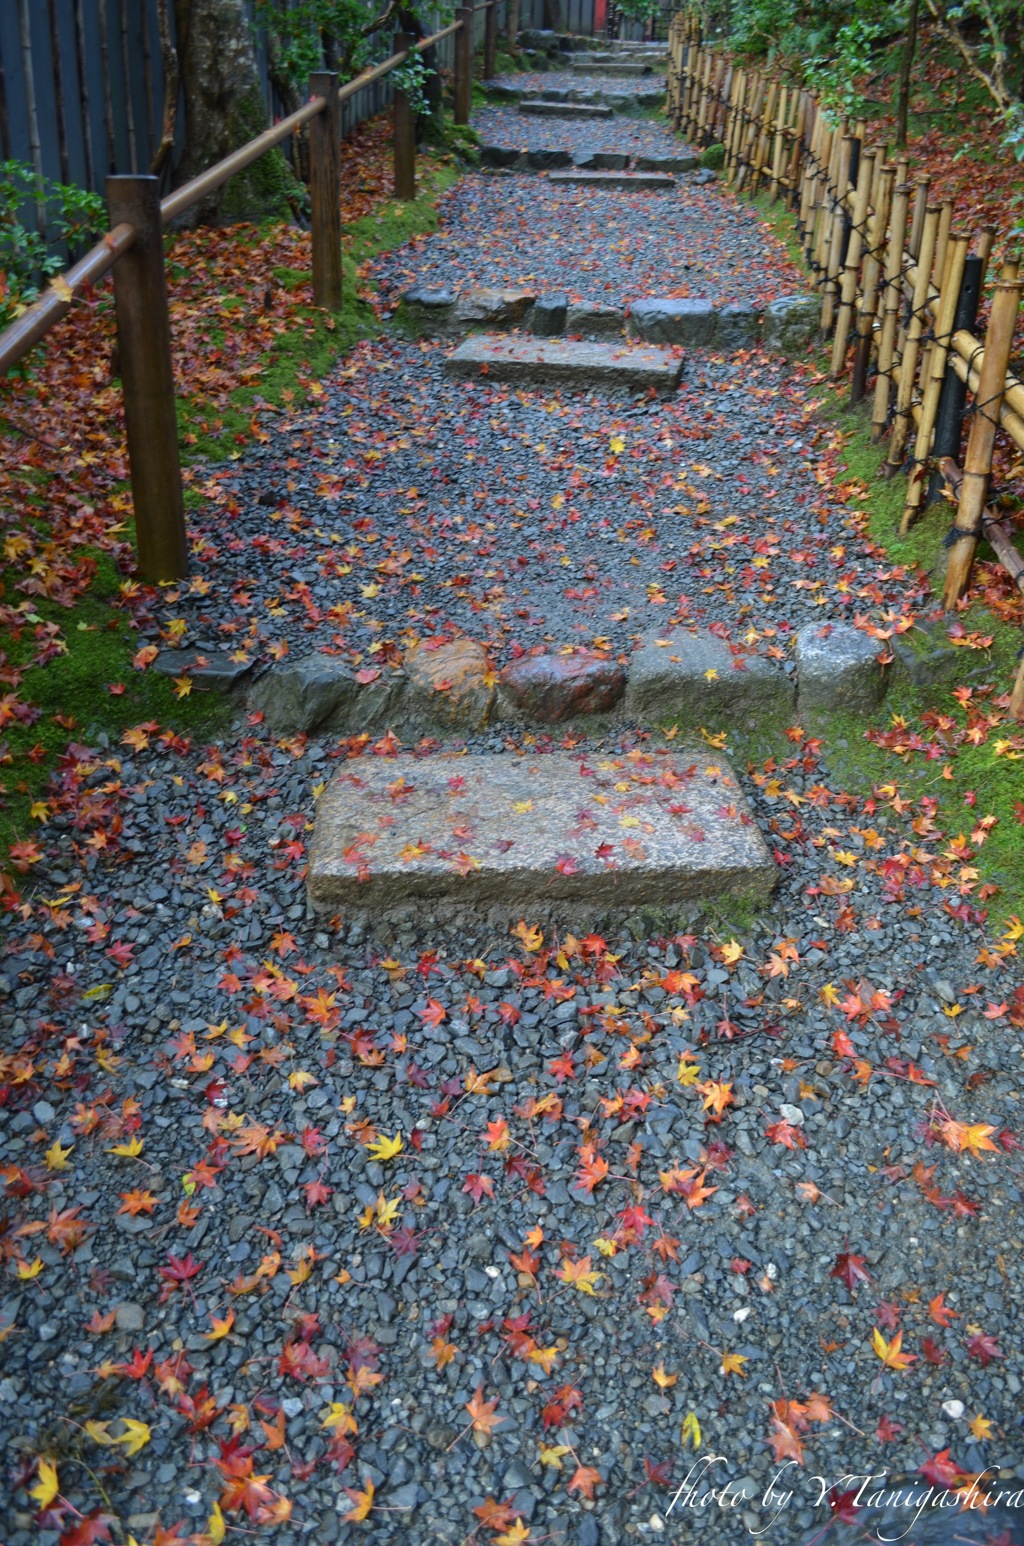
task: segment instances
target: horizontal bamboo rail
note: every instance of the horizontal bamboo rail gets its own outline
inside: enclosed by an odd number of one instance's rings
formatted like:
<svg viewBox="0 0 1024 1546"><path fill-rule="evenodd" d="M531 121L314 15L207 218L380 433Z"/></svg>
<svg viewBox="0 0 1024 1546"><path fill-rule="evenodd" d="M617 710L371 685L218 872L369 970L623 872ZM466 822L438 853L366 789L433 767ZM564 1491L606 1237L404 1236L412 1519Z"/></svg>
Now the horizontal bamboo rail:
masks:
<svg viewBox="0 0 1024 1546"><path fill-rule="evenodd" d="M957 493L956 519L945 540L949 553L942 601L951 609L967 590L978 540L984 534L1017 589L1024 590L1024 560L1015 547L1009 521L993 524L986 513L998 435L1024 453L1024 384L1008 366L1024 285L1012 264L981 295L994 237L991 227L972 234L956 228L954 205L931 198L928 178L908 181L909 164L867 139L864 123L834 119L809 91L772 71L738 67L724 52L703 44L697 15L677 12L670 29L667 109L674 126L696 146L723 145L723 176L738 190L783 198L795 214L801 252L821 298L820 326L830 345L830 374L835 381L851 375L851 402L871 401L873 439L889 438L885 473L909 473L901 530L909 529L929 501L941 473ZM1011 699L1015 714L1024 719L1024 667ZM984 337L975 326L980 299L989 315ZM970 443L961 455L965 430Z"/></svg>
<svg viewBox="0 0 1024 1546"><path fill-rule="evenodd" d="M421 40L399 35L400 46L388 58L340 86L334 73L320 72L310 78L310 99L300 108L157 203L155 177L110 177L107 190L113 228L66 273L53 279L44 291L0 336L0 376L9 373L69 312L82 292L112 270L140 573L151 581L171 581L187 575L187 560L162 239L169 224L309 124L313 304L335 311L342 305L340 209L339 107L363 89L449 36L455 35L454 122L468 124L471 101L474 11L485 12L485 69L493 72L498 0L483 0L479 5L463 5L454 21ZM395 90L395 184L397 198L415 197L415 120L403 91ZM115 207L125 218L112 218Z"/></svg>

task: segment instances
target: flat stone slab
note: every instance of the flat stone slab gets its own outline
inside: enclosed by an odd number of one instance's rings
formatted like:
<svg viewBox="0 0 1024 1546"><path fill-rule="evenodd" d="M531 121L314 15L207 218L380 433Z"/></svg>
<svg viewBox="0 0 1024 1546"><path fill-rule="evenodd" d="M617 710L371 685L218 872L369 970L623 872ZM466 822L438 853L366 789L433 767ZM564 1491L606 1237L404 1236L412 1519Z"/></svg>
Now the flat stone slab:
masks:
<svg viewBox="0 0 1024 1546"><path fill-rule="evenodd" d="M572 118L592 118L607 119L613 117L614 111L612 105L563 102L535 99L519 101L518 108L519 113L537 116Z"/></svg>
<svg viewBox="0 0 1024 1546"><path fill-rule="evenodd" d="M163 649L153 663L153 670L159 674L173 678L189 677L196 691L227 692L247 679L253 669L253 662L249 660L237 661L225 652L213 649L206 651L195 649L185 650Z"/></svg>
<svg viewBox="0 0 1024 1546"><path fill-rule="evenodd" d="M446 373L467 378L483 375L492 380L565 385L583 388L675 389L680 377L683 362L670 348L550 338L528 338L505 335L480 335L466 339L445 361Z"/></svg>
<svg viewBox="0 0 1024 1546"><path fill-rule="evenodd" d="M652 64L647 61L619 60L607 62L594 62L593 56L573 55L574 73L636 78L652 74Z"/></svg>
<svg viewBox="0 0 1024 1546"><path fill-rule="evenodd" d="M549 184L588 187L600 189L639 191L667 191L676 188L676 178L666 173L640 172L571 170L563 172L554 172L549 175Z"/></svg>
<svg viewBox="0 0 1024 1546"><path fill-rule="evenodd" d="M547 755L441 755L424 758L360 759L337 776L318 800L307 877L308 896L316 909L331 910L347 906L386 908L417 898L451 897L464 904L507 903L510 909L561 899L585 899L602 906L664 905L727 893L769 896L778 872L726 759L684 751L592 757L560 752Z"/></svg>
<svg viewBox="0 0 1024 1546"><path fill-rule="evenodd" d="M624 703L625 717L644 723L664 724L670 720L690 726L718 727L739 717L754 726L767 714L791 709L795 696L795 684L775 662L746 649L742 644L733 644L707 629L679 629L650 633L631 659Z"/></svg>

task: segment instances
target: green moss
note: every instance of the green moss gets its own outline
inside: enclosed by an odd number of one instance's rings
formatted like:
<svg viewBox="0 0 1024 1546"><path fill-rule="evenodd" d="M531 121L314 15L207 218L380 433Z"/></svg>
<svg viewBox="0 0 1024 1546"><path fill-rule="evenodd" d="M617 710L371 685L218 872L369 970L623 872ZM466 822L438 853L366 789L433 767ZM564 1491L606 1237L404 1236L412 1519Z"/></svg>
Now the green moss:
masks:
<svg viewBox="0 0 1024 1546"><path fill-rule="evenodd" d="M706 147L702 152L700 158L700 164L702 168L717 171L724 165L726 153L725 146L721 144L713 144Z"/></svg>

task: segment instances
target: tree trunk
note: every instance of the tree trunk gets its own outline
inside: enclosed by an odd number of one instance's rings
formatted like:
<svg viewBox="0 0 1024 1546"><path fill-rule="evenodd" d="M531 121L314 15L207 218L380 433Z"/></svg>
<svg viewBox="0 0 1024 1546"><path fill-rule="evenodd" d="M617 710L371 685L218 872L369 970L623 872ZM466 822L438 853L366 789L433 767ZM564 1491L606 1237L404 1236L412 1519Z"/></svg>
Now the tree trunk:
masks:
<svg viewBox="0 0 1024 1546"><path fill-rule="evenodd" d="M269 127L267 108L258 72L251 29L244 0L174 0L177 45L183 91L186 142L184 155L176 175L178 183L186 182ZM202 224L255 219L280 210L293 188L293 180L280 151L272 151L200 203L187 219Z"/></svg>
<svg viewBox="0 0 1024 1546"><path fill-rule="evenodd" d="M898 92L896 142L898 147L905 147L907 142L909 105L914 59L917 43L919 0L910 0L906 35L902 59Z"/></svg>

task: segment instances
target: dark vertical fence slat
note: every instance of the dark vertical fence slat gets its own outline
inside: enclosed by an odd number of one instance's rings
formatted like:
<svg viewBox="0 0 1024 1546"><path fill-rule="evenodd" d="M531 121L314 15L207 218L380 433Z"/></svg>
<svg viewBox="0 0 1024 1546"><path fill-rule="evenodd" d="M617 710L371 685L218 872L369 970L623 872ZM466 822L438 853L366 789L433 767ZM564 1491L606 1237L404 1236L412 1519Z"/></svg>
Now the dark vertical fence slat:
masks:
<svg viewBox="0 0 1024 1546"><path fill-rule="evenodd" d="M83 6L83 0L74 0L74 13L76 56L79 79L79 96L81 111L82 140L85 158L85 173L87 187L93 190L96 186L92 131L90 113L90 97Z"/></svg>
<svg viewBox="0 0 1024 1546"><path fill-rule="evenodd" d="M116 146L113 115L113 102L110 63L107 0L99 0L98 29L101 62L104 128L106 143L105 163L109 173L113 174L116 169Z"/></svg>
<svg viewBox="0 0 1024 1546"><path fill-rule="evenodd" d="M11 148L7 104L7 89L2 49L0 47L0 150L5 160L11 159Z"/></svg>
<svg viewBox="0 0 1024 1546"><path fill-rule="evenodd" d="M113 271L119 352L140 573L153 582L179 580L187 574L188 565L178 441L158 178L151 176L113 177L107 180L108 204L112 227L126 221L139 233L133 247L117 261Z"/></svg>
<svg viewBox="0 0 1024 1546"><path fill-rule="evenodd" d="M128 0L120 0L119 15L119 27L121 48L120 55L123 76L122 93L126 117L130 168L133 173L137 173L139 169L138 151L130 65Z"/></svg>
<svg viewBox="0 0 1024 1546"><path fill-rule="evenodd" d="M57 132L61 180L66 184L70 181L64 87L60 40L56 4L56 0L47 0L53 82L54 108Z"/></svg>

